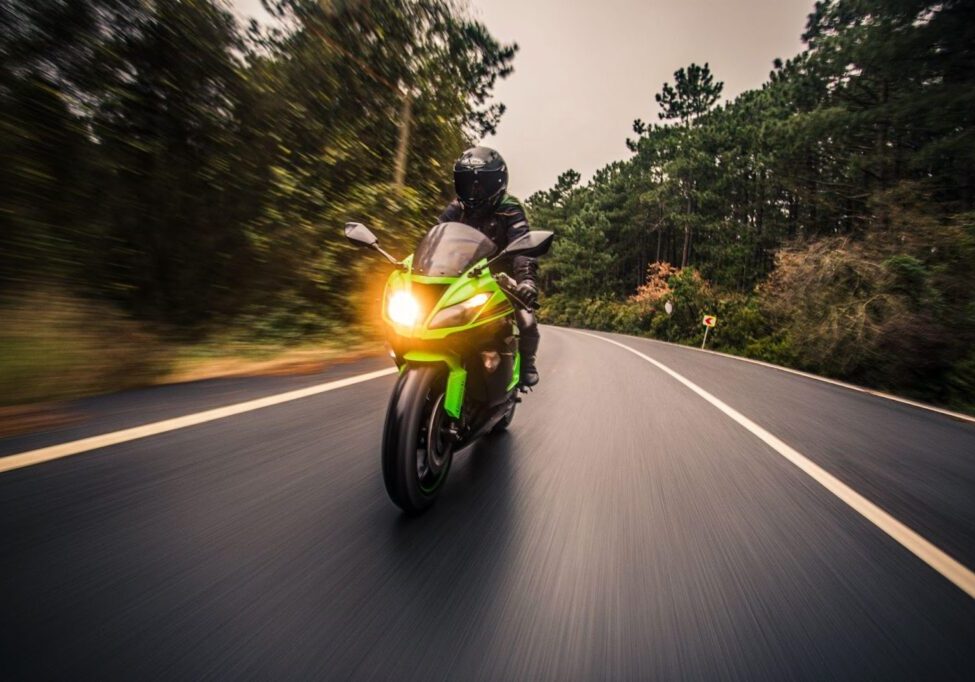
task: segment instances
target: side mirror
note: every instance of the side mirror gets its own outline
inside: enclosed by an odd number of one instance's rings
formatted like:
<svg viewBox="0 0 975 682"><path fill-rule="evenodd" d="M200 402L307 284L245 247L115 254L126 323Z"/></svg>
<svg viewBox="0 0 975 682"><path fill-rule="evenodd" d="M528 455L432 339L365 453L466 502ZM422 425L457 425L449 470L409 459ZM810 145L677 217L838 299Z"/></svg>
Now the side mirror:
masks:
<svg viewBox="0 0 975 682"><path fill-rule="evenodd" d="M537 257L547 253L554 238L554 232L539 230L529 232L508 245L504 252L509 255L519 255Z"/></svg>
<svg viewBox="0 0 975 682"><path fill-rule="evenodd" d="M378 238L362 223L350 222L345 224L344 232L347 239L357 246L374 247L378 244Z"/></svg>
<svg viewBox="0 0 975 682"><path fill-rule="evenodd" d="M395 265L402 266L402 262L398 260L378 246L378 239L363 223L350 222L345 224L344 231L346 238L356 246L373 248L382 255L390 262Z"/></svg>
<svg viewBox="0 0 975 682"><path fill-rule="evenodd" d="M554 237L554 232L550 231L537 230L531 231L512 242L503 250L488 261L484 267L489 266L503 257L510 255L519 255L533 257L541 256L548 252ZM470 271L470 277L479 277L484 268L475 268Z"/></svg>

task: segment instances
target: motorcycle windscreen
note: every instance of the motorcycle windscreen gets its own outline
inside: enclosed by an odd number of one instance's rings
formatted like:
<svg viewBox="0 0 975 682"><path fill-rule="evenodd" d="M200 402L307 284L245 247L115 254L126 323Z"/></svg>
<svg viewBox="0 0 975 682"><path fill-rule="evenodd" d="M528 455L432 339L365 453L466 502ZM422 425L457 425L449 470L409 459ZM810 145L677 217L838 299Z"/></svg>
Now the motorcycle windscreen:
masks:
<svg viewBox="0 0 975 682"><path fill-rule="evenodd" d="M414 254L412 268L415 273L430 276L455 277L460 275L478 261L494 254L496 250L495 244L479 231L462 223L449 222L439 224L430 230L419 244Z"/></svg>

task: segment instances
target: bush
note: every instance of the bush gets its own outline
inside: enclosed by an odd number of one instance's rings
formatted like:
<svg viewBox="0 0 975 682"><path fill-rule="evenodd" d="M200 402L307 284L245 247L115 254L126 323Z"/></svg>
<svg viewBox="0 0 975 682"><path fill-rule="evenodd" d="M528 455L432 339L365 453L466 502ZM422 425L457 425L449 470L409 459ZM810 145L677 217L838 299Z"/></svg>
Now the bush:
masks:
<svg viewBox="0 0 975 682"><path fill-rule="evenodd" d="M638 304L606 299L592 299L574 300L562 294L544 298L539 315L540 321L551 324L605 331L613 331L637 335L646 333L649 328L652 310Z"/></svg>
<svg viewBox="0 0 975 682"><path fill-rule="evenodd" d="M166 373L171 356L158 338L140 325L126 318L112 308L58 292L36 292L17 300L0 302L0 317L5 321L0 333L0 405L12 405L43 400L77 397L82 395L143 385Z"/></svg>
<svg viewBox="0 0 975 682"><path fill-rule="evenodd" d="M945 403L962 411L975 413L975 350L971 350L964 359L955 363L947 374L945 382L946 390Z"/></svg>
<svg viewBox="0 0 975 682"><path fill-rule="evenodd" d="M964 216L947 225L918 213L894 213L890 231L857 240L846 238L825 239L779 252L775 269L760 290L762 306L783 345L791 349L794 364L811 371L939 402L965 402L959 391L972 390L966 363L975 334L975 317L972 300L973 278L971 264L975 259L970 220Z"/></svg>
<svg viewBox="0 0 975 682"><path fill-rule="evenodd" d="M725 352L753 357L757 357L756 353L763 353L773 342L770 336L773 330L756 297L736 294L717 300L716 311L718 322L708 339L713 339L713 348Z"/></svg>

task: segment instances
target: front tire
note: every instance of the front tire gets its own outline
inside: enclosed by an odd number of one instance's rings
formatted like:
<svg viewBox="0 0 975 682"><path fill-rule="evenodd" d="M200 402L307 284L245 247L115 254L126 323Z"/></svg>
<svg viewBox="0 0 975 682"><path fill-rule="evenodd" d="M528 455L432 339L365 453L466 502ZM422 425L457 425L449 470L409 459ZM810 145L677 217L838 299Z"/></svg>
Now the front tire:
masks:
<svg viewBox="0 0 975 682"><path fill-rule="evenodd" d="M385 486L390 499L407 514L418 514L432 505L442 489L451 465L454 445L446 428L450 419L443 409L447 373L442 366L410 366L401 374L390 400L385 423L382 451L382 467Z"/></svg>

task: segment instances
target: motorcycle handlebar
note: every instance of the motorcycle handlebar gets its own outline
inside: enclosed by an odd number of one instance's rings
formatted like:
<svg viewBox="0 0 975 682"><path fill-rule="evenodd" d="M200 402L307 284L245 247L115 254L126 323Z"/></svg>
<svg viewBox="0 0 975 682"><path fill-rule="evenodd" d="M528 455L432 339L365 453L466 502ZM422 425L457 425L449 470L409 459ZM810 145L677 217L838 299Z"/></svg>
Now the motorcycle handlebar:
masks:
<svg viewBox="0 0 975 682"><path fill-rule="evenodd" d="M531 310L532 307L513 293L513 290L517 288L517 282L505 273L501 272L493 275L495 280L510 299L520 307L525 310Z"/></svg>

